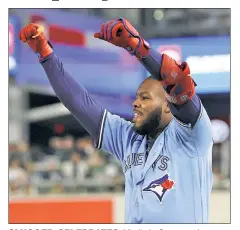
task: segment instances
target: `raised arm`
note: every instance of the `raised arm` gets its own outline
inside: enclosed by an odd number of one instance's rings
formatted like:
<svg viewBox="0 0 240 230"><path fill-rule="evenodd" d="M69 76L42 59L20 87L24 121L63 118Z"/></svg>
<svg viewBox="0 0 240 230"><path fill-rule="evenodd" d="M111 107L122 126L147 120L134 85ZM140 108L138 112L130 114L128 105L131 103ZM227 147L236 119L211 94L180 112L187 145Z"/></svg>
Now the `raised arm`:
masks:
<svg viewBox="0 0 240 230"><path fill-rule="evenodd" d="M53 89L60 100L64 105L75 117L79 122L94 139L96 142L98 139L100 130L101 122L106 111L96 102L92 99L84 87L77 83L68 72L64 69L63 64L59 59L54 53L52 48L50 44L45 37L44 33L38 25L30 24L20 31L19 36L21 41L28 44L32 50L40 56L39 58L40 62L44 69Z"/></svg>
<svg viewBox="0 0 240 230"><path fill-rule="evenodd" d="M195 92L195 88L196 84L192 79L190 75L190 71L187 63L185 62L180 64L175 61L165 54L161 54L153 50L149 47L145 47L148 49L148 54L144 57L139 59L145 68L150 72L152 77L160 81L167 94L167 98L172 114L176 118L181 122L192 127L196 124L201 111L201 103L199 98Z"/></svg>
<svg viewBox="0 0 240 230"><path fill-rule="evenodd" d="M96 148L101 148L108 152L113 154L122 162L126 153L126 144L134 135L131 122L128 122L122 118L107 111L91 98L86 89L73 79L68 72L64 69L63 64L60 60L54 53L50 44L46 39L43 32L39 26L31 23L20 31L19 37L22 42L27 43L34 52L40 55L39 60L44 69L53 89L60 100L69 110L92 137Z"/></svg>
<svg viewBox="0 0 240 230"><path fill-rule="evenodd" d="M59 99L64 105L74 116L92 137L96 140L98 139L101 122L104 114L104 109L96 102L92 99L85 88L73 79L71 75L64 69L63 64L57 56L53 53L44 59L40 61L45 71L53 89Z"/></svg>
<svg viewBox="0 0 240 230"><path fill-rule="evenodd" d="M201 105L199 98L195 93L195 84L190 75L190 71L188 65L184 62L180 64L165 54L161 54L152 50L148 43L143 39L132 25L124 18L120 18L120 19L109 21L105 23L101 26L100 32L94 34L95 37L106 41L123 48L127 50L131 55L135 56L150 73L152 77L160 81L166 92L166 96L172 113L179 121L192 126L196 123L200 113Z"/></svg>

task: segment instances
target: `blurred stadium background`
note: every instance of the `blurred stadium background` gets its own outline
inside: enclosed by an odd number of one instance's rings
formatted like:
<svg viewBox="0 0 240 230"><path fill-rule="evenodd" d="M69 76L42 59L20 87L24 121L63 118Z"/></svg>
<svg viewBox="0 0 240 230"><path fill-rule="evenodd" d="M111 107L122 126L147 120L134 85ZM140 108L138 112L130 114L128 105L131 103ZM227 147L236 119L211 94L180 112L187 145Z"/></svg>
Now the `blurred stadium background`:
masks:
<svg viewBox="0 0 240 230"><path fill-rule="evenodd" d="M9 195L10 211L9 219L11 223L107 223L120 223L124 221L124 179L120 164L114 157L105 152L97 150L93 147L92 141L86 132L56 97L36 57L27 46L21 45L17 38L19 29L31 21L45 26L47 36L53 45L57 54L63 62L67 71L71 72L75 79L85 86L90 93L105 107L112 112L122 116L127 119L132 118L131 106L137 87L148 74L133 57L125 51L94 39L93 34L106 19L125 17L129 19L154 48L161 52L165 52L178 60L185 60L189 62L193 77L198 84L197 91L212 121L214 137L213 162L214 183L211 204L210 222L225 223L230 223L230 9L9 9Z"/></svg>

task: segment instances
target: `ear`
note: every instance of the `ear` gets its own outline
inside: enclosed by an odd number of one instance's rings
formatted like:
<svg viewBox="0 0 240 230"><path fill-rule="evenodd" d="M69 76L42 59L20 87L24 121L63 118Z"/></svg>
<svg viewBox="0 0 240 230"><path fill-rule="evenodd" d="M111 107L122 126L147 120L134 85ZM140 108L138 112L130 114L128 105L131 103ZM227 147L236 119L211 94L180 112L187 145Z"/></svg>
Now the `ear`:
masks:
<svg viewBox="0 0 240 230"><path fill-rule="evenodd" d="M165 99L163 105L163 112L167 114L171 113L171 111L169 105L169 101L168 103L167 99Z"/></svg>

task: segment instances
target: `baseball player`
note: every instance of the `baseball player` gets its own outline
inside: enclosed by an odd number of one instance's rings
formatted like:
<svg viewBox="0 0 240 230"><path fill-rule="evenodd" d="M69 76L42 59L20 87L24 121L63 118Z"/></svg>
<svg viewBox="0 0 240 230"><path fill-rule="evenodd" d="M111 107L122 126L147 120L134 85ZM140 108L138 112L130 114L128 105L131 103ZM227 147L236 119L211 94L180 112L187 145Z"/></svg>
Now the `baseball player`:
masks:
<svg viewBox="0 0 240 230"><path fill-rule="evenodd" d="M178 63L165 54L156 53L124 17L103 23L99 32L95 33L93 37L123 48L138 59L151 75L141 83L137 91L133 107L134 119L130 122L109 112L97 102L93 100L84 87L76 82L64 68L63 64L54 52L52 47L37 24L29 24L20 31L19 37L22 42L27 43L33 51L39 55L39 60L57 96L93 138L96 148L101 148L113 154L121 161L125 179L125 223L207 223L209 215L209 203L212 184L212 170L211 153L213 145L210 120L199 98L195 92L196 85L191 77L189 67L186 62Z"/></svg>

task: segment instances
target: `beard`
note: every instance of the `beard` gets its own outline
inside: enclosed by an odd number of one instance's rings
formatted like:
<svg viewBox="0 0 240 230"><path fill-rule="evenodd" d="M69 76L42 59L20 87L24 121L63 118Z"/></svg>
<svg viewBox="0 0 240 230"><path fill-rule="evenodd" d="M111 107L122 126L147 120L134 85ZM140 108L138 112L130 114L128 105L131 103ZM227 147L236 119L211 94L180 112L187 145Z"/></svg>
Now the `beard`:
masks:
<svg viewBox="0 0 240 230"><path fill-rule="evenodd" d="M159 128L161 123L162 109L163 108L158 108L151 113L149 115L143 122L140 126L136 126L136 124L135 123L133 129L134 127L135 132L141 135L145 135L151 133L156 133Z"/></svg>

